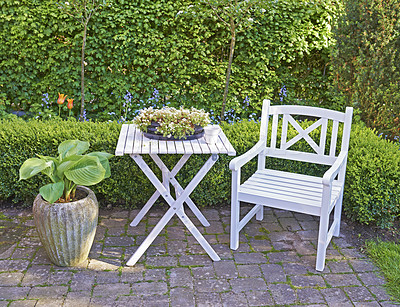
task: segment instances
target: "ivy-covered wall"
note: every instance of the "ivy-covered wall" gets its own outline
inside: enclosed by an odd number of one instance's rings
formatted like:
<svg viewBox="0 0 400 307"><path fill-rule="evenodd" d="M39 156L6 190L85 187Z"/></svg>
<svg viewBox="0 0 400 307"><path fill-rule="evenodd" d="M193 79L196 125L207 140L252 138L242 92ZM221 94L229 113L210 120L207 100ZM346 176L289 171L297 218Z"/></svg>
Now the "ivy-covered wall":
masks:
<svg viewBox="0 0 400 307"><path fill-rule="evenodd" d="M190 105L214 110L218 113L221 105L229 47L229 32L206 5L199 1L179 0L152 0L136 1L114 0L96 12L89 22L85 65L87 112L90 118L110 119L109 112L115 112L117 117L155 102L161 105L170 99L172 105ZM332 43L331 28L341 7L339 0L306 1L302 0L281 0L277 1L265 1L251 10L252 22L238 34L228 100L228 109L237 116L246 116L260 109L262 98L269 97L278 102L282 100L316 104L322 104L326 99L324 90L326 86L328 71L328 48ZM56 0L0 0L0 106L37 114L51 105L57 115L56 99L58 91L80 101L80 62L82 38L82 27L77 20L67 15L59 8Z"/></svg>

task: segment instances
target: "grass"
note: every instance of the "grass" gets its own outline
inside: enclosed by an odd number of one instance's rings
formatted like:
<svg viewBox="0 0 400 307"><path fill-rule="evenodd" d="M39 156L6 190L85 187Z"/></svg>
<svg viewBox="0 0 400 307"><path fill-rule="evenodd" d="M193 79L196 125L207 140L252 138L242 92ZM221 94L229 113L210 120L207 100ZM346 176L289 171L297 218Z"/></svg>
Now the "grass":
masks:
<svg viewBox="0 0 400 307"><path fill-rule="evenodd" d="M400 302L400 244L393 242L387 241L384 242L379 240L375 241L370 240L366 242L366 250L368 254L375 263L378 266L385 277L387 282L385 286L387 289L389 294L393 296L396 300Z"/></svg>

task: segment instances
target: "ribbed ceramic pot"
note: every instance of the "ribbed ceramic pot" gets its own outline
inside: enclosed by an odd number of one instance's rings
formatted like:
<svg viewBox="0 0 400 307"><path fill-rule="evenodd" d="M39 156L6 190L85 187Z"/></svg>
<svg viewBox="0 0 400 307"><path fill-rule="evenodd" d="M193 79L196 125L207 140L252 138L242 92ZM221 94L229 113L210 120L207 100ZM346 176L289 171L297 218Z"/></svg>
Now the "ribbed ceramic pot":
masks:
<svg viewBox="0 0 400 307"><path fill-rule="evenodd" d="M58 266L74 266L86 260L94 240L98 219L98 203L95 194L88 187L78 186L78 190L84 191L87 195L86 197L76 201L67 203L57 203L51 204L44 200L40 194L35 198L33 208L34 221L41 241L51 261Z"/></svg>

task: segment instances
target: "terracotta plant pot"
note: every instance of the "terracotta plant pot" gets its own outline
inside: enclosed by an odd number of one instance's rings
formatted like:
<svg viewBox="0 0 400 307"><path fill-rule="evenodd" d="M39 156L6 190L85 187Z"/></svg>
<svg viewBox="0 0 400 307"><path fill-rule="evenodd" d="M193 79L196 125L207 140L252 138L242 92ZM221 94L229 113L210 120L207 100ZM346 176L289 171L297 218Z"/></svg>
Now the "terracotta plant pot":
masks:
<svg viewBox="0 0 400 307"><path fill-rule="evenodd" d="M98 203L95 194L87 187L78 186L78 190L83 191L87 196L77 201L66 203L57 203L51 204L44 200L40 194L35 198L33 208L34 221L41 241L51 261L58 266L72 266L77 265L86 260L93 243L94 238L98 221Z"/></svg>

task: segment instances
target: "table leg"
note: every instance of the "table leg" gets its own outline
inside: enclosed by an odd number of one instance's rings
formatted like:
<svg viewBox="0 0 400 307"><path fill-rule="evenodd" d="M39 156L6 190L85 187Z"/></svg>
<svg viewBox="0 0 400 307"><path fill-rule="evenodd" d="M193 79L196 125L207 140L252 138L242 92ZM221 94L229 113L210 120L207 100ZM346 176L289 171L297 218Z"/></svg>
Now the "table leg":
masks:
<svg viewBox="0 0 400 307"><path fill-rule="evenodd" d="M158 155L151 154L152 159L153 159L160 169L164 172L164 169L169 175L168 179L174 187L178 198L178 194L179 196L183 191L183 189L175 177L178 172L186 162L189 159L190 155L184 155L178 163L173 169L171 172L168 169ZM184 201L186 202L188 206L197 218L202 224L202 225L206 227L211 226L205 217L191 199L189 197ZM185 158L185 159L182 165L181 161ZM176 167L179 166L179 168Z"/></svg>
<svg viewBox="0 0 400 307"><path fill-rule="evenodd" d="M178 198L174 200L167 189L165 188L164 184L159 181L157 177L144 161L140 155L130 155L146 175L163 197L170 206L170 208L165 215L164 215L131 258L128 260L127 265L130 266L135 264L173 216L174 214L178 214L178 216L193 235L214 261L218 261L220 259L214 250L186 215L183 210L183 204L201 180L217 160L219 155L213 154L206 162L203 166L190 182L186 188Z"/></svg>

